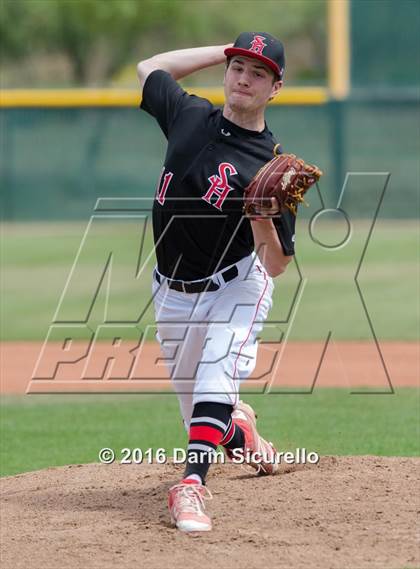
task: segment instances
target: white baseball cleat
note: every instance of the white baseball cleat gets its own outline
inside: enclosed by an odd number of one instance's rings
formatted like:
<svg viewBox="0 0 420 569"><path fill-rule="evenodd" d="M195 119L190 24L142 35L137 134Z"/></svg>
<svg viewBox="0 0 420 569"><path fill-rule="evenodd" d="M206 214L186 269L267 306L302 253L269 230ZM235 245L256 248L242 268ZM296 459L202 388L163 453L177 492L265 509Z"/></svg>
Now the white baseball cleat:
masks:
<svg viewBox="0 0 420 569"><path fill-rule="evenodd" d="M191 480L185 480L169 489L168 504L172 523L180 530L184 532L209 531L213 528L210 517L204 511L205 509L204 500L212 498L211 492L203 485L198 482Z"/></svg>
<svg viewBox="0 0 420 569"><path fill-rule="evenodd" d="M268 442L262 437L258 433L256 425L256 414L250 405L240 401L232 414L232 421L240 427L243 431L245 436L244 463L249 465L256 469L258 474L273 475L278 471L279 467L276 450L271 442ZM232 459L232 451L225 449L227 456Z"/></svg>

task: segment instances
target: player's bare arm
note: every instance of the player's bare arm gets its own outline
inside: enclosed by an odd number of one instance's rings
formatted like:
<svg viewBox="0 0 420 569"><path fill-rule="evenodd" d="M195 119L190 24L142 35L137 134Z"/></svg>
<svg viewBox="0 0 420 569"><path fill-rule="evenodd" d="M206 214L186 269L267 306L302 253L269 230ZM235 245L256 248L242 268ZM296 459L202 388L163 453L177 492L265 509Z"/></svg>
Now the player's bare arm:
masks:
<svg viewBox="0 0 420 569"><path fill-rule="evenodd" d="M260 220L251 220L251 226L254 238L254 244L255 250L258 254L259 258L270 277L274 277L278 276L286 270L288 263L292 260L293 256L289 256L285 255L277 233L271 219L262 219Z"/></svg>
<svg viewBox="0 0 420 569"><path fill-rule="evenodd" d="M139 62L137 66L137 72L141 88L143 88L145 81L150 73L158 69L167 71L176 81L192 73L208 67L220 64L226 61L224 50L234 44L227 44L227 45L192 48L172 51L156 55L146 60Z"/></svg>
<svg viewBox="0 0 420 569"><path fill-rule="evenodd" d="M285 255L279 236L273 223L272 217L288 210L296 217L298 205L304 201L303 197L310 187L319 180L322 173L317 166L306 163L301 159L292 154L279 154L258 171L249 185L245 188L243 213L249 218L254 239L255 249L262 263L271 277L277 276L283 272L293 256Z"/></svg>

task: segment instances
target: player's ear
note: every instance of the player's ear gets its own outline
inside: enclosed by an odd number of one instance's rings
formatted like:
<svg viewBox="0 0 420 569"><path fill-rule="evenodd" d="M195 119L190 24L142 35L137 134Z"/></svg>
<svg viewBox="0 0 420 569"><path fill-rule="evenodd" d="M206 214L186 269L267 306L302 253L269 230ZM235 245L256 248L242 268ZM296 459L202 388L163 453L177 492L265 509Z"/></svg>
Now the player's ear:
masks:
<svg viewBox="0 0 420 569"><path fill-rule="evenodd" d="M273 83L271 95L269 100L272 100L279 92L283 84L283 82L282 80L278 80Z"/></svg>

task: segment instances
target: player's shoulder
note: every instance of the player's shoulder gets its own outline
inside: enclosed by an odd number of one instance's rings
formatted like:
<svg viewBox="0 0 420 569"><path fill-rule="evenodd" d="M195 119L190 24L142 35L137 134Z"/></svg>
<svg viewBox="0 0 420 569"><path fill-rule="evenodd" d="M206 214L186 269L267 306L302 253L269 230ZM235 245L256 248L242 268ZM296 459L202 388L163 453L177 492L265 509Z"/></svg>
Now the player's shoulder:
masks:
<svg viewBox="0 0 420 569"><path fill-rule="evenodd" d="M149 74L146 79L143 86L143 96L146 90L148 93L159 90L160 92L167 91L171 92L183 97L185 99L193 106L214 107L208 99L198 96L186 89L168 72L162 69L156 69Z"/></svg>
<svg viewBox="0 0 420 569"><path fill-rule="evenodd" d="M164 89L181 89L181 87L176 81L170 73L162 69L157 69L152 70L143 76L143 81L140 81L143 97L146 92L151 92Z"/></svg>
<svg viewBox="0 0 420 569"><path fill-rule="evenodd" d="M264 140L264 144L266 155L266 161L270 160L276 156L283 153L283 149L282 145L274 135L271 131L267 131L266 136Z"/></svg>
<svg viewBox="0 0 420 569"><path fill-rule="evenodd" d="M279 154L283 152L281 144L277 138L267 126L266 138L268 146L272 148L272 151L273 155Z"/></svg>
<svg viewBox="0 0 420 569"><path fill-rule="evenodd" d="M175 82L175 80L170 73L165 70L155 63L153 59L142 61L137 64L137 75L140 86L140 92L144 91L146 85L150 83L171 83Z"/></svg>
<svg viewBox="0 0 420 569"><path fill-rule="evenodd" d="M258 136L258 141L261 146L264 147L266 152L269 156L265 157L268 158L270 155L271 159L275 154L277 150L281 148L281 145L276 137L265 122L265 127L263 132Z"/></svg>

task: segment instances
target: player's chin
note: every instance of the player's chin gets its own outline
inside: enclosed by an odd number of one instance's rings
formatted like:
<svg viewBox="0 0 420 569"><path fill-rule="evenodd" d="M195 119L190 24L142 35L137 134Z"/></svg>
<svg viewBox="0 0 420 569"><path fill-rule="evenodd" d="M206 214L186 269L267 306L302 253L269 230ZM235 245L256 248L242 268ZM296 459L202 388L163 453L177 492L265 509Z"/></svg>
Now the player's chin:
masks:
<svg viewBox="0 0 420 569"><path fill-rule="evenodd" d="M229 101L229 105L232 110L237 111L241 111L248 110L253 108L253 102L251 98L252 97L244 97L246 96L240 97L232 96Z"/></svg>

